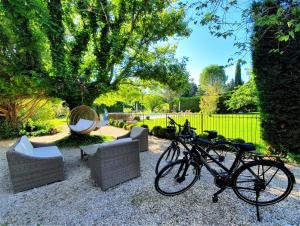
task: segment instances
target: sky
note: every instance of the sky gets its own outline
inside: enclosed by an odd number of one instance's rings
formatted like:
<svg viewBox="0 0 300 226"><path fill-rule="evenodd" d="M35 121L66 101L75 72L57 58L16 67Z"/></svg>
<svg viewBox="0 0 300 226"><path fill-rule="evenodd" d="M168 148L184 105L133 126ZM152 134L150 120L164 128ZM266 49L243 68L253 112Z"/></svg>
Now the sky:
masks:
<svg viewBox="0 0 300 226"><path fill-rule="evenodd" d="M233 44L234 44L234 38L228 38L226 39L213 37L209 32L208 28L203 26L191 24L190 25L192 32L189 37L180 39L175 42L178 45L176 54L177 58L188 57L189 61L187 63L187 69L190 74L190 78L197 84L199 83L199 76L203 69L207 66L211 64L226 65L228 64L228 60L231 56L236 60L240 57L234 55L237 51ZM241 59L248 62L242 66L242 78L245 82L249 80L249 74L248 72L251 67L251 57L249 52L246 56L240 56ZM226 75L228 76L228 81L234 78L235 70L235 65L225 68Z"/></svg>

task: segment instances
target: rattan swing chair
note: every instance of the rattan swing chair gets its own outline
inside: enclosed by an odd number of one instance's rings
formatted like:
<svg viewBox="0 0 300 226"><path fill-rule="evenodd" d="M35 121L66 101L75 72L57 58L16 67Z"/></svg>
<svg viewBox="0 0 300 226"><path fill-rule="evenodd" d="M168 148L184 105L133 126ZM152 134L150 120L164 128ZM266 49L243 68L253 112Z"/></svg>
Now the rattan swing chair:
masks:
<svg viewBox="0 0 300 226"><path fill-rule="evenodd" d="M79 134L88 134L97 129L100 127L99 121L99 117L96 111L90 107L85 105L81 105L76 107L71 110L68 116L67 121L68 126L72 132Z"/></svg>

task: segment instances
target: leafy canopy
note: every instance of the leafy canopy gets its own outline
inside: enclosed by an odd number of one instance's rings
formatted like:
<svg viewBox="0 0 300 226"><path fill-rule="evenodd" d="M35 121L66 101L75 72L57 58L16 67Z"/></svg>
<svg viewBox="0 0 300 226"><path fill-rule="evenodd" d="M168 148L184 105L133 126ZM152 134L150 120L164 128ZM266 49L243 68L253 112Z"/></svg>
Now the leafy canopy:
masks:
<svg viewBox="0 0 300 226"><path fill-rule="evenodd" d="M258 102L258 97L254 76L252 73L250 80L246 83L245 84L238 87L235 90L231 96L230 99L225 102L229 110L253 111L257 110Z"/></svg>
<svg viewBox="0 0 300 226"><path fill-rule="evenodd" d="M221 93L223 90L224 89L227 78L225 74L225 72L223 66L215 65L210 65L206 67L205 67L200 75L200 79L199 82L201 89L205 91L211 87L211 86L215 87L215 88L218 93Z"/></svg>
<svg viewBox="0 0 300 226"><path fill-rule="evenodd" d="M189 35L183 7L178 6L177 1L153 0L149 1L133 0L105 0L101 1L73 0L50 0L46 1L38 0L3 0L0 4L0 87L1 95L11 96L16 95L30 95L41 92L47 95L61 98L67 102L71 108L82 103L90 105L101 94L116 89L121 82L130 78L154 79L169 85L173 89L177 89L188 81L188 74L185 69L186 59L178 60L174 54L176 47L164 43L171 37Z"/></svg>

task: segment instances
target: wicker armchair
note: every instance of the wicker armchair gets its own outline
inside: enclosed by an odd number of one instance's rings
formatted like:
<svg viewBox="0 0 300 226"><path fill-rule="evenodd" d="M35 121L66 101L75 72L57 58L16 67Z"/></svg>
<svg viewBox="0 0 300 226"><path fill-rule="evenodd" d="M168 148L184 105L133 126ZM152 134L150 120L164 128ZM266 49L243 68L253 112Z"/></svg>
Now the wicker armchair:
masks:
<svg viewBox="0 0 300 226"><path fill-rule="evenodd" d="M131 131L126 134L122 136L117 137L117 140L125 138L130 138L134 140L134 139L139 140L139 148L140 152L148 151L148 130L146 128L134 126Z"/></svg>
<svg viewBox="0 0 300 226"><path fill-rule="evenodd" d="M36 143L28 141L28 145L32 145L32 149L30 153L22 152L18 151L18 146L22 146L23 150L28 147L20 144L22 139L28 139L23 137L22 138L17 140L17 141L6 153L11 182L12 182L13 190L14 192L18 192L23 191L37 187L54 182L64 180L64 167L63 158L57 147L49 144Z"/></svg>
<svg viewBox="0 0 300 226"><path fill-rule="evenodd" d="M88 159L88 164L91 170L91 177L95 182L102 190L106 190L111 187L112 187L129 180L140 176L139 142L137 140L127 139L118 141L114 141L101 144L98 145L96 152L92 149L96 146L92 145L92 146L81 147L89 154ZM91 148L90 152L87 150Z"/></svg>

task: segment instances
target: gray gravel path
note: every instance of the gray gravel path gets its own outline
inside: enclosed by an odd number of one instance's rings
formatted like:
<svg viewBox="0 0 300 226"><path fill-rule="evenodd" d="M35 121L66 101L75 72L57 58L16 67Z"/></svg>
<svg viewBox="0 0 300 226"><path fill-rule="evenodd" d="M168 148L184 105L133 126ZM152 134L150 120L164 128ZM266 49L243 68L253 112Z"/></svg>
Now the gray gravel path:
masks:
<svg viewBox="0 0 300 226"><path fill-rule="evenodd" d="M89 170L85 162L80 162L79 149L62 149L65 160L66 181L56 183L16 194L12 193L8 176L8 172L5 154L7 143L0 145L0 224L23 225L34 225L38 224L45 225L300 225L300 167L289 166L297 178L297 183L291 195L285 200L273 206L261 208L261 212L263 219L262 223L256 222L255 207L247 204L237 198L229 189L221 195L218 203L212 203L211 198L213 194L217 189L213 184L213 179L207 172L203 171L201 179L194 187L182 195L174 197L166 197L157 193L154 188L154 168L161 151L168 145L169 141L158 139L150 136L150 151L141 153L141 177L135 179L104 192L99 188L94 186L89 174Z"/></svg>

